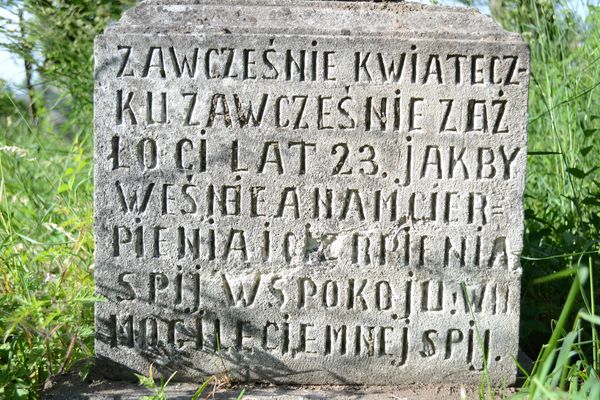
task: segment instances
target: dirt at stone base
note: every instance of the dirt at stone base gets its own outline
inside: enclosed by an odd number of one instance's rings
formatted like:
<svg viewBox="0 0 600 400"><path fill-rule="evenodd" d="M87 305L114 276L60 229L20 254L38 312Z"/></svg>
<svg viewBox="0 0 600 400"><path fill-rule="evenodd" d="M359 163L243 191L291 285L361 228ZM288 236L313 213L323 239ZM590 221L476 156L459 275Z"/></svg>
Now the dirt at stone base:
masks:
<svg viewBox="0 0 600 400"><path fill-rule="evenodd" d="M398 400L437 400L480 399L480 388L471 386L451 385L421 385L417 384L408 386L307 386L265 385L235 385L225 386L217 382L208 386L200 398L220 400L229 399L237 399L244 390L243 400L264 400L268 399L287 400L315 400L319 399L352 400L358 399L373 400L385 399ZM109 381L102 379L91 379L83 382L77 373L73 373L59 377L53 381L50 388L44 392L42 399L50 400L137 400L144 396L152 395L151 391L134 382L116 381ZM190 400L199 387L201 383L173 383L167 386L167 400ZM507 397L515 393L518 389L512 388L497 389L497 398ZM489 394L484 398L491 399Z"/></svg>

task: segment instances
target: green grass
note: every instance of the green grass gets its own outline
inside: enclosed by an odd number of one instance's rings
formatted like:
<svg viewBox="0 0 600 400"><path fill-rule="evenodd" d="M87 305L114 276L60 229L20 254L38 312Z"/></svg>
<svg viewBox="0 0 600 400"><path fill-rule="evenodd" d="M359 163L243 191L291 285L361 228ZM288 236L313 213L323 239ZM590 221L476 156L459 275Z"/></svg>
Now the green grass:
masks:
<svg viewBox="0 0 600 400"><path fill-rule="evenodd" d="M0 398L32 398L52 375L65 371L76 361L92 355L93 317L93 303L92 172L90 146L56 132L54 127L43 124L34 127L18 115L15 119L4 117L0 123L0 271Z"/></svg>
<svg viewBox="0 0 600 400"><path fill-rule="evenodd" d="M28 93L11 91L0 80L0 399L36 399L56 374L69 370L77 362L89 358L93 353L93 307L94 301L93 262L93 230L92 100L93 38L112 19L117 18L124 7L133 1L91 0L54 0L50 2L34 0L6 0L0 2L0 7L5 11L0 18L0 45L14 53L19 58L28 60L37 76L32 91L38 114L31 116L22 98ZM20 25L3 18L10 13L27 16Z"/></svg>
<svg viewBox="0 0 600 400"><path fill-rule="evenodd" d="M599 364L600 346L597 330L599 322L595 305L598 300L600 255L600 126L600 8L591 6L585 22L573 11L574 2L525 0L516 2L503 1L504 8L494 13L508 29L520 32L530 45L532 62L532 81L530 94L529 151L528 174L526 194L526 224L525 245L522 262L524 270L522 304L521 343L526 353L537 360L534 371L528 378L520 395L535 398L600 398Z"/></svg>
<svg viewBox="0 0 600 400"><path fill-rule="evenodd" d="M600 398L600 352L598 304L600 289L600 17L600 9L592 6L585 22L568 10L572 5L560 0L502 0L500 8L493 8L494 16L508 29L521 32L530 45L532 57L532 81L530 98L529 159L526 198L526 226L523 268L521 347L537 363L517 396L542 399ZM87 92L91 86L91 37L115 12L81 9L64 1L65 7L59 19L67 15L93 25L79 44L81 52L64 52L68 42L68 25L54 27L48 10L40 12L51 32L61 32L50 39L38 38L40 51L52 54L44 77L58 88L59 97L45 94L46 106L41 108L36 124L27 114L27 109L10 90L0 85L0 398L15 399L36 398L53 377L93 354L93 296L92 175L91 114ZM59 124L52 119L54 108L69 118ZM483 382L482 397L494 390Z"/></svg>

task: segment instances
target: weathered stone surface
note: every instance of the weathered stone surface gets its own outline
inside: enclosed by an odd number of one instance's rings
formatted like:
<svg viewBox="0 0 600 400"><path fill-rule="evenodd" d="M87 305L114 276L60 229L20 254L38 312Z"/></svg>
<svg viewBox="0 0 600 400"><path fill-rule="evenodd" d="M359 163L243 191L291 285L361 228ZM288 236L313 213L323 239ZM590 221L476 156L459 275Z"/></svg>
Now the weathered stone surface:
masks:
<svg viewBox="0 0 600 400"><path fill-rule="evenodd" d="M212 385L205 390L203 398L209 398L213 400L238 400L239 394L244 390L244 400L402 400L444 400L473 399L479 397L479 387L459 385L437 385L412 385L408 387L387 386L383 387L329 386L308 386L292 387L279 385L261 386L243 385L218 389L213 393ZM82 382L78 375L66 377L42 395L42 400L138 400L144 396L152 396L153 392L142 387L136 383L121 381L95 381L90 383ZM166 389L166 398L170 400L190 400L197 391L200 384L186 383L170 383ZM514 395L516 391L510 388L504 388L501 393L506 396Z"/></svg>
<svg viewBox="0 0 600 400"><path fill-rule="evenodd" d="M166 375L176 370L178 379L191 379L226 371L239 379L294 383L393 384L419 382L478 382L486 365L494 383L513 383L518 340L523 212L529 59L527 47L518 36L503 31L488 18L472 10L404 4L280 1L144 1L96 40L96 166L96 291L108 299L96 306L96 352L107 373L119 376L130 370L146 373L150 366Z"/></svg>

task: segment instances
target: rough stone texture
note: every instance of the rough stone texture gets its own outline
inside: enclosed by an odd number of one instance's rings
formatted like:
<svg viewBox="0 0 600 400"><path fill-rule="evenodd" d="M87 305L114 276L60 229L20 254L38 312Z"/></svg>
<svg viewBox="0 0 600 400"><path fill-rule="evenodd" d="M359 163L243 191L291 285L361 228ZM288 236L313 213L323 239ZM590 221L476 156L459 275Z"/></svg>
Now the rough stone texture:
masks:
<svg viewBox="0 0 600 400"><path fill-rule="evenodd" d="M144 1L96 39L95 107L96 217L96 281L98 293L108 299L96 306L96 354L105 374L116 378L153 369L167 375L176 370L178 379L194 379L223 371L238 379L301 384L343 384L478 383L487 364L492 382L507 385L514 381L518 337L525 164L529 54L525 43L474 10L395 3L271 1L180 1Z"/></svg>
<svg viewBox="0 0 600 400"><path fill-rule="evenodd" d="M203 393L202 399L224 400L228 399L237 400L239 395L244 390L244 400L265 400L269 399L286 400L323 400L327 399L346 400L445 400L471 399L478 398L479 388L475 386L455 385L413 385L409 387L387 386L352 387L346 386L330 386L238 385L234 387L222 388L213 391L213 386L209 386ZM143 388L138 384L129 382L96 380L82 383L78 375L63 376L55 385L43 394L42 399L47 400L138 400L144 396L148 396L154 394L149 390ZM168 400L190 400L198 389L199 384L187 383L170 383L165 390ZM498 392L498 399L502 395L508 396L515 394L516 390L512 388L506 388Z"/></svg>

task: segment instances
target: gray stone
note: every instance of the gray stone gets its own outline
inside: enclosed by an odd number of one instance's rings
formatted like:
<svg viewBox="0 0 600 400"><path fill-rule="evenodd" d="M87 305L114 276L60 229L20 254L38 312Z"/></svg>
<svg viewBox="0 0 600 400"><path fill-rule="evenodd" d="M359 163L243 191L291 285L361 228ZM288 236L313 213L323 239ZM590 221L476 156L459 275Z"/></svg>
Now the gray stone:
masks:
<svg viewBox="0 0 600 400"><path fill-rule="evenodd" d="M216 387L212 384L206 388L201 398L209 398L215 400L237 400L243 391L243 400L267 400L272 399L285 400L440 400L478 399L479 388L475 386L427 385L412 385L408 387L387 386L383 387L317 386L263 386L239 385L235 387ZM89 383L83 382L76 375L62 378L54 387L44 393L42 400L138 400L143 396L150 396L155 393L134 383L118 381L107 381L97 380ZM190 400L199 388L200 384L184 383L170 383L166 388L166 398L170 400ZM515 395L515 389L505 388L500 393L506 396Z"/></svg>
<svg viewBox="0 0 600 400"><path fill-rule="evenodd" d="M177 379L196 379L218 373L242 380L306 384L343 384L478 383L487 368L493 384L514 383L518 338L525 167L529 52L524 42L475 10L400 3L180 0L143 2L97 38L95 84L95 216L97 292L108 300L96 305L96 355L105 375L117 377L154 370L166 376L177 370Z"/></svg>

